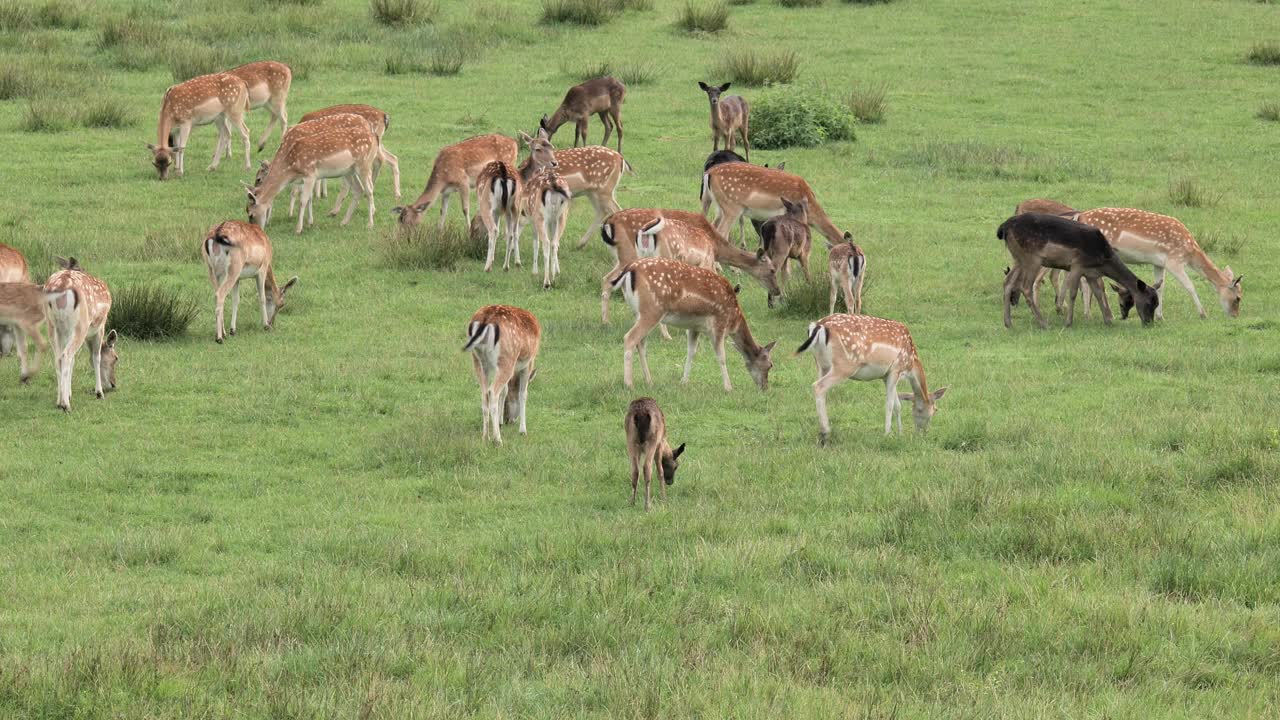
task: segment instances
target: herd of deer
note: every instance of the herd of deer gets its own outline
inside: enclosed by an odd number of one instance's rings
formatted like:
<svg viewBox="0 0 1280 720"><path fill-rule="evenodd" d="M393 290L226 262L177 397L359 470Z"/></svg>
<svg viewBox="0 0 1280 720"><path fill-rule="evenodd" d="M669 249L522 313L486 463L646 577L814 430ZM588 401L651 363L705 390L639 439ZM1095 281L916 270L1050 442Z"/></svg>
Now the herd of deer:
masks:
<svg viewBox="0 0 1280 720"><path fill-rule="evenodd" d="M724 264L744 272L766 289L770 308L785 289L792 261L810 278L811 226L825 237L829 255L830 315L811 325L798 353L813 353L819 373L814 388L822 444L830 438L825 395L843 380L882 380L886 387L885 431L901 430L901 402L910 401L916 428L924 432L946 387L931 393L911 335L903 324L860 314L867 262L863 251L831 221L806 180L783 169L749 163L749 105L743 97L723 95L731 86L697 83L709 98L713 152L704 165L700 190L701 212L651 208L621 209L615 191L623 173L634 172L622 155L624 84L605 76L572 87L554 114L542 117L535 135L519 134L530 155L518 164L519 143L506 135L481 135L439 150L424 191L414 202L393 209L402 230L416 227L433 204L440 202L439 228L443 228L451 194L459 195L465 220L488 238L484 271L491 271L500 233L506 241L503 269L521 265L519 242L523 224L532 223L537 234L532 272L542 266L544 288L552 287L560 271L559 248L572 198L588 197L596 216L576 245L580 247L597 231L617 259L601 283L602 321L607 323L610 295L619 289L637 317L624 339L624 383L631 388L633 357L637 351L646 382L650 382L646 338L655 327L686 329L688 349L682 381L687 383L700 336L710 335L726 391L732 389L723 346L730 339L760 390L767 389L775 341L762 346L755 341L738 301L738 289L716 271ZM246 169L250 169L250 134L243 118L253 108L265 107L271 118L257 145L260 152L277 123L281 133L280 147L247 188L247 222L221 221L202 239L201 250L215 294L215 340L236 332L240 279L256 278L264 328L269 329L296 277L281 287L274 280L271 243L265 232L277 194L289 187L298 234L314 220L313 199L327 195L327 179L340 179L343 185L330 215L338 215L348 196L347 225L361 197L366 200L369 226L374 224L374 185L383 163L391 166L395 193L400 198L399 162L383 145L390 116L370 105L337 105L307 114L290 128L286 105L293 74L282 62L258 62L176 84L163 94L156 144L147 144L160 180L183 174L185 149L193 126L214 124L219 132L209 171L232 154L232 127L243 138ZM1241 278L1214 266L1185 227L1174 218L1139 210L1107 208L1083 212L1053 201L1033 200L1022 203L997 231L1013 258L1003 289L1005 325L1011 325L1011 308L1022 295L1043 328L1037 287L1048 274L1055 288L1055 304L1071 325L1075 296L1081 287L1098 302L1105 322L1113 320L1101 278L1113 279L1124 318L1135 305L1144 325L1161 316L1161 293L1166 269L1188 290L1203 318L1205 314L1185 268L1194 268L1213 284L1228 315L1239 314ZM23 383L39 368L40 325L48 324L58 369L58 408L70 409L71 368L77 349L89 339L98 397L115 386L116 332L105 332L112 297L105 283L86 273L72 257L42 286L32 285L25 259L16 250L0 245L0 323L11 327L0 345L17 345ZM528 310L490 304L471 317L464 350L471 352L482 395L483 437L501 444L501 424L517 421L526 432L526 401L541 339L540 324ZM683 447L673 450L667 442L665 421L656 403L647 397L631 404L624 422L632 461L633 503L640 469L644 472L648 508L651 467L669 485ZM618 150L585 144L591 114L604 124L604 143L616 130ZM758 251L747 251L745 231L732 243L732 228L750 218L762 242ZM575 126L574 148L555 150L551 139L566 122ZM1129 270L1125 262L1154 265L1156 280L1150 287ZM230 330L224 334L224 302L232 296ZM34 367L27 366L27 338L36 344ZM473 224L469 193L475 189L478 213ZM911 383L912 393L896 393L900 380ZM834 313L841 294L848 314ZM740 139L745 155L734 152Z"/></svg>

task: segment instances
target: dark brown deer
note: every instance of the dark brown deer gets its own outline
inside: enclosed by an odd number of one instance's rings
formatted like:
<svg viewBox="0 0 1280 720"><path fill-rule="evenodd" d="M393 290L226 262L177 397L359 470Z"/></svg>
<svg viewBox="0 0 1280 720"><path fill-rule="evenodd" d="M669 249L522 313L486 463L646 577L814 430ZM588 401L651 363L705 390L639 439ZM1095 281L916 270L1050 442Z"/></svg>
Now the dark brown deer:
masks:
<svg viewBox="0 0 1280 720"><path fill-rule="evenodd" d="M606 146L611 133L616 127L618 143L618 152L622 153L623 127L620 116L626 90L625 85L613 77L605 76L592 79L570 88L560 106L549 118L545 114L539 124L551 137L564 123L571 122L575 123L575 134L574 147L587 144L588 118L593 114L598 115L604 125L604 137L601 144Z"/></svg>
<svg viewBox="0 0 1280 720"><path fill-rule="evenodd" d="M632 493L630 503L635 504L639 475L642 467L645 481L645 510L649 512L651 501L651 477L656 464L662 500L666 500L666 486L673 484L678 466L678 459L686 447L683 443L673 450L668 442L664 415L654 399L644 396L632 402L624 419L624 427L631 466Z"/></svg>
<svg viewBox="0 0 1280 720"><path fill-rule="evenodd" d="M1006 277L1004 288L1004 320L1006 327L1012 327L1011 314L1012 301L1020 291L1026 298L1034 316L1042 329L1047 329L1047 324L1042 317L1033 288L1040 269L1044 266L1068 271L1064 287L1070 290L1064 325L1069 327L1073 321L1074 303L1081 277L1085 277L1096 299L1104 293L1100 278L1107 276L1132 293L1144 326L1151 322L1159 305L1158 287L1149 287L1128 269L1098 229L1060 216L1038 213L1026 213L1009 218L997 230L997 238L1004 241L1013 259L1013 267ZM1109 325L1112 320L1110 309L1099 301L1103 311L1103 321Z"/></svg>
<svg viewBox="0 0 1280 720"><path fill-rule="evenodd" d="M1015 209L1014 215L1032 212L1056 215L1079 221L1081 211L1057 201L1040 198L1035 198L1021 202ZM1035 286L1037 294L1040 285L1047 278L1054 291L1055 308L1060 315L1063 311L1063 307L1066 295L1065 290L1061 285L1061 271L1043 268L1036 279ZM1086 318L1091 315L1090 294L1086 285L1082 285L1081 290L1084 294L1084 310Z"/></svg>
<svg viewBox="0 0 1280 720"><path fill-rule="evenodd" d="M713 137L713 152L719 150L719 140L724 137L726 149L732 152L735 148L735 136L740 136L744 146L745 161L749 161L750 146L749 139L749 106L746 100L740 96L721 96L732 84L726 83L718 87L711 86L699 81L698 86L709 96L710 106L710 121Z"/></svg>

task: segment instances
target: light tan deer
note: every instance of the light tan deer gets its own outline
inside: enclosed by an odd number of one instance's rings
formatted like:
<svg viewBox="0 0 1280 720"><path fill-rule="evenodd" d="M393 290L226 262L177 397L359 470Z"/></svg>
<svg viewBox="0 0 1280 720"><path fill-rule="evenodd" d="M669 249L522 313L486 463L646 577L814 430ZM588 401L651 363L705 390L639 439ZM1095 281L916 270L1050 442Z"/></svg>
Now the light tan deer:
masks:
<svg viewBox="0 0 1280 720"><path fill-rule="evenodd" d="M526 415L528 383L535 371L535 364L540 345L541 329L535 316L526 310L506 305L490 305L481 308L473 315L467 329L468 340L462 351L472 353L474 370L481 389L482 438L502 445L501 428L506 396L510 390L510 382L515 379L519 397L518 412L521 435L527 434Z"/></svg>
<svg viewBox="0 0 1280 720"><path fill-rule="evenodd" d="M538 272L538 248L542 248L543 262L543 288L551 288L560 271L558 256L560 243L567 221L571 193L563 180L559 177L553 160L550 165L545 166L523 184L523 214L535 227L538 244L534 249L533 274ZM516 231L517 243L522 230L519 226Z"/></svg>
<svg viewBox="0 0 1280 720"><path fill-rule="evenodd" d="M578 249L583 248L600 226L606 216L621 209L616 199L617 184L624 172L635 173L631 166L619 153L602 146L586 146L556 150L557 172L569 188L573 198L586 196L595 209L595 218L577 244ZM531 174L532 170L528 159L520 167L522 174ZM540 127L537 135L550 141L550 135Z"/></svg>
<svg viewBox="0 0 1280 720"><path fill-rule="evenodd" d="M621 120L621 108L625 97L626 89L624 84L612 77L605 76L592 79L570 88L559 107L549 118L545 114L539 124L551 137L565 122L573 122L575 126L574 147L588 143L588 119L591 114L597 114L604 126L604 135L601 145L607 145L611 131L617 128L618 152L622 153L623 128Z"/></svg>
<svg viewBox="0 0 1280 720"><path fill-rule="evenodd" d="M729 162L713 166L704 173L703 214L707 213L713 201L720 209L715 224L717 231L726 237L736 221L744 214L752 218L764 220L784 212L782 198L787 198L793 202L807 201L808 220L833 244L844 240L843 233L831 222L806 181L798 176L780 170L763 167L743 162Z"/></svg>
<svg viewBox="0 0 1280 720"><path fill-rule="evenodd" d="M39 328L46 323L46 307L47 295L41 286L25 281L12 282L0 282L0 330L4 330L6 335L11 332L14 336L14 343L20 363L20 381L25 385L40 368L40 353L49 348ZM29 337L36 347L32 368L27 367L27 341Z"/></svg>
<svg viewBox="0 0 1280 720"><path fill-rule="evenodd" d="M632 493L630 503L635 504L640 471L642 467L645 483L645 512L649 511L651 503L651 478L656 465L662 500L666 501L666 486L673 484L679 463L679 458L687 447L683 442L678 448L672 449L668 441L665 417L655 400L647 396L632 401L624 418L624 431L626 435L628 455L630 460Z"/></svg>
<svg viewBox="0 0 1280 720"><path fill-rule="evenodd" d="M842 293L847 312L851 314L860 314L862 305L862 288L865 277L866 259L862 251L852 240L850 235L846 232L846 241L835 245L828 245L828 267L831 286L829 315L835 313L838 291Z"/></svg>
<svg viewBox="0 0 1280 720"><path fill-rule="evenodd" d="M323 108L306 114L300 119L303 123L340 114L353 114L364 118L370 125L372 131L379 141L381 162L386 164L391 168L394 194L398 202L401 197L400 170L397 156L386 149L384 135L389 126L389 115L381 109L365 104L343 104ZM321 183L321 196L327 196L327 180ZM378 172L381 168L376 166L374 179L376 184Z"/></svg>
<svg viewBox="0 0 1280 720"><path fill-rule="evenodd" d="M515 167L518 154L518 145L514 139L500 135L490 134L473 137L442 149L436 157L431 174L423 192L412 204L393 208L393 212L397 214L401 228L407 229L419 225L425 212L438 198L442 201L438 228L443 229L451 193L457 193L461 196L465 220L468 225L471 220L470 203L470 188L475 185L480 172L492 161L503 161Z"/></svg>
<svg viewBox="0 0 1280 720"><path fill-rule="evenodd" d="M647 361L647 336L657 324L664 323L687 330L688 348L682 383L688 382L700 334L705 332L711 335L726 392L732 389L725 358L724 340L730 337L745 361L748 372L761 390L767 390L769 372L772 367L771 353L777 341L762 347L755 342L737 300L735 290L726 279L714 272L666 258L655 257L636 260L621 271L611 285L621 291L638 318L624 339L624 383L628 389L632 387L632 359L634 351L638 348L646 383L653 384Z"/></svg>
<svg viewBox="0 0 1280 720"><path fill-rule="evenodd" d="M865 315L832 314L809 326L808 339L796 350L796 355L810 351L816 358L818 378L813 385L820 428L819 443L825 446L830 440L830 427L826 405L826 395L836 385L847 379L864 381L883 379L886 388L885 433L892 433L892 421L896 416L898 432L902 432L901 401L911 402L913 419L918 432L925 432L937 408L937 403L948 390L944 387L932 393L928 391L924 370L909 332L902 323ZM896 393L897 384L904 378L910 382L913 393Z"/></svg>
<svg viewBox="0 0 1280 720"><path fill-rule="evenodd" d="M735 151L735 136L740 136L744 146L744 160L749 161L750 146L749 139L749 106L746 100L740 96L721 96L732 84L726 83L718 87L709 86L699 80L698 86L708 95L710 103L710 121L713 138L713 152L718 151L720 138L724 138L726 150Z"/></svg>
<svg viewBox="0 0 1280 720"><path fill-rule="evenodd" d="M808 265L812 242L807 211L808 202L805 198L793 203L785 197L781 198L784 208L783 215L773 217L763 223L760 229L762 248L778 270L779 286L785 289L786 282L790 274L790 260L796 260L800 265L807 282L812 279ZM773 308L774 297L770 296L768 305Z"/></svg>
<svg viewBox="0 0 1280 720"><path fill-rule="evenodd" d="M46 306L57 376L58 393L57 408L70 412L71 406L71 386L75 355L88 339L95 378L95 396L100 399L104 397L104 388L114 390L116 386L115 368L119 358L115 348L117 337L115 330L106 333L105 326L112 305L112 297L107 285L99 279L83 271L76 259L59 260L64 269L50 276L43 288L46 294Z"/></svg>
<svg viewBox="0 0 1280 720"><path fill-rule="evenodd" d="M366 198L368 209L368 227L373 228L374 207L373 167L378 158L379 145L367 123L353 115L343 115L328 119L352 118L352 122L343 126L330 128L315 134L300 135L283 143L270 164L267 174L259 187L247 187L249 204L247 210L251 223L265 228L274 199L284 188L297 181L302 181L301 202L296 233L301 234L306 215L314 196L314 186L319 178L350 177L355 185L356 198L348 209L341 225L348 224L361 194Z"/></svg>
<svg viewBox="0 0 1280 720"><path fill-rule="evenodd" d="M175 168L179 177L184 174L185 149L192 127L212 123L217 125L219 135L209 170L216 170L224 153L230 157L230 126L234 126L241 136L245 147L245 170L250 169L251 137L243 118L248 110L248 88L239 77L226 73L216 73L198 77L168 88L163 98L158 125L158 145L146 144L153 155L153 163L161 180L167 180L171 168Z"/></svg>
<svg viewBox="0 0 1280 720"><path fill-rule="evenodd" d="M4 283L21 282L31 282L27 261L20 251L0 242L0 282ZM10 326L0 323L0 356L7 354L15 346L17 335Z"/></svg>
<svg viewBox="0 0 1280 720"><path fill-rule="evenodd" d="M257 145L259 153L263 150L274 125L279 123L282 140L284 133L288 130L287 115L287 101L292 79L291 69L283 63L272 61L259 61L240 66L225 72L240 78L247 86L250 110L265 107L271 116Z"/></svg>
<svg viewBox="0 0 1280 720"><path fill-rule="evenodd" d="M489 273L494 261L500 226L505 230L506 248L503 267L504 271L509 269L513 254L517 265L520 266L517 230L519 226L520 202L523 190L520 174L514 167L502 161L495 161L488 164L478 176L476 189L478 210L477 218L482 222L487 238L487 252L484 271Z"/></svg>
<svg viewBox="0 0 1280 720"><path fill-rule="evenodd" d="M201 250L215 297L215 341L220 344L224 342L224 304L229 293L233 297L229 335L234 336L237 330L240 281L246 278L256 278L264 330L271 330L278 311L285 306L285 295L299 280L295 275L282 287L277 284L273 272L271 243L265 232L257 226L237 221L225 221L210 229L202 241Z"/></svg>
<svg viewBox="0 0 1280 720"><path fill-rule="evenodd" d="M1102 208L1080 213L1078 221L1098 228L1125 263L1150 264L1154 269L1153 287L1157 288L1161 301L1156 311L1156 319L1163 319L1163 282L1165 271L1173 275L1190 295L1201 319L1207 314L1185 269L1192 267L1214 286L1224 312L1230 317L1238 317L1242 296L1241 277L1236 277L1229 266L1220 271L1204 252L1184 224L1172 217L1130 208ZM1126 315L1133 304L1132 297L1121 293L1122 313Z"/></svg>

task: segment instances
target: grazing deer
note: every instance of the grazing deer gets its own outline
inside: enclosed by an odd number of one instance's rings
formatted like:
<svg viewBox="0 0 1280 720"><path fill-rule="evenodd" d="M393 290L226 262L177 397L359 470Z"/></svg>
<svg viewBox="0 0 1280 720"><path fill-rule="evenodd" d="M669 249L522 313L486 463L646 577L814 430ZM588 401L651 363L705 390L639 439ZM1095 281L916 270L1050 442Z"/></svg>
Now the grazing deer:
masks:
<svg viewBox="0 0 1280 720"><path fill-rule="evenodd" d="M604 126L604 135L601 145L607 145L611 131L616 127L618 143L618 152L622 153L623 127L620 114L626 91L625 85L614 78L606 76L592 79L570 88L561 104L549 118L544 115L539 124L551 137L565 122L573 122L575 126L574 146L588 144L588 117L593 114L598 115Z"/></svg>
<svg viewBox="0 0 1280 720"><path fill-rule="evenodd" d="M762 167L746 163L730 162L717 165L704 173L703 214L707 213L713 201L719 208L719 216L715 223L716 230L727 237L729 228L744 214L757 219L767 219L784 211L783 196L795 202L807 200L808 220L833 244L844 240L843 234L830 220L816 198L808 183L798 176L780 170Z"/></svg>
<svg viewBox="0 0 1280 720"><path fill-rule="evenodd" d="M1021 202L1015 209L1014 215L1032 212L1056 215L1077 221L1080 211L1057 201L1037 198ZM1039 287L1047 277L1054 291L1055 308L1061 315L1065 302L1066 294L1061 286L1061 270L1043 268L1034 282L1038 300ZM1086 317L1091 317L1091 293L1088 288L1086 279L1081 278L1081 291L1084 295L1084 312ZM1103 297L1105 302L1105 292Z"/></svg>
<svg viewBox="0 0 1280 720"><path fill-rule="evenodd" d="M1121 208L1103 208L1080 213L1078 221L1099 228L1122 260L1128 263L1148 264L1154 267L1154 286L1162 298L1155 318L1163 319L1163 280L1166 269L1189 292L1201 319L1207 314L1185 269L1190 265L1214 286L1224 312L1230 317L1238 317L1242 296L1241 281L1243 276L1236 277L1229 266L1220 271L1203 251L1184 224L1172 217L1135 209ZM1122 315L1126 317L1133 304L1131 291L1120 287Z"/></svg>
<svg viewBox="0 0 1280 720"><path fill-rule="evenodd" d="M217 125L219 135L209 170L216 170L224 153L230 157L230 126L234 126L242 137L245 148L245 170L250 169L250 133L243 120L249 104L248 89L243 80L229 73L216 73L198 77L168 88L163 98L158 125L158 145L146 144L153 155L153 163L161 180L167 180L171 167L175 167L179 177L184 174L185 149L192 127L213 123Z"/></svg>
<svg viewBox="0 0 1280 720"><path fill-rule="evenodd" d="M0 242L0 283L25 282L31 282L27 261L20 251ZM7 354L16 342L16 335L11 327L0 323L0 356Z"/></svg>
<svg viewBox="0 0 1280 720"><path fill-rule="evenodd" d="M720 138L724 138L726 150L733 151L735 147L735 136L741 137L745 150L745 160L749 161L750 146L749 139L749 106L746 100L740 96L721 96L732 84L726 83L718 87L711 86L699 81L698 86L709 96L710 106L710 121L713 138L713 151L718 151Z"/></svg>
<svg viewBox="0 0 1280 720"><path fill-rule="evenodd" d="M646 383L652 384L647 358L647 336L657 324L664 323L687 330L688 348L682 383L688 382L700 334L710 332L726 392L732 389L725 358L724 340L730 337L746 363L747 370L762 391L768 390L768 373L772 367L771 353L777 341L761 346L756 343L738 303L735 290L726 279L714 272L666 258L655 257L636 260L621 271L612 282L613 289L620 288L636 315L636 323L626 334L624 342L624 385L632 387L632 353L638 348Z"/></svg>
<svg viewBox="0 0 1280 720"><path fill-rule="evenodd" d="M716 150L709 155L704 163L704 174L714 166L730 162L747 162L744 157L731 150ZM745 223L748 218L745 213L739 219L738 225L739 229L739 242L742 247L746 247ZM704 201L706 188L704 183L700 181L699 186L699 201ZM763 221L753 218L749 218L758 235ZM777 164L775 169L784 171L786 163L784 161ZM771 166L767 163L762 166L767 168Z"/></svg>
<svg viewBox="0 0 1280 720"><path fill-rule="evenodd" d="M107 285L99 279L85 272L74 257L67 260L57 258L63 269L50 276L43 288L46 296L46 308L57 376L58 394L57 407L69 412L71 408L71 386L75 355L88 339L90 347L91 361L95 376L95 396L100 399L104 397L104 380L108 390L116 387L115 367L119 358L116 348L117 331L105 332L105 325L111 308L112 298Z"/></svg>
<svg viewBox="0 0 1280 720"><path fill-rule="evenodd" d="M8 282L0 282L0 330L13 334L20 366L20 381L25 385L40 368L40 352L48 349L48 345L40 331L40 327L46 322L46 309L47 295L41 286L26 281ZM36 346L33 365L29 370L27 360L27 342L28 336Z"/></svg>
<svg viewBox="0 0 1280 720"><path fill-rule="evenodd" d="M319 178L350 177L355 186L356 195L341 224L348 224L361 194L367 198L368 226L373 228L374 204L373 167L378 158L379 144L366 122L354 115L341 115L319 122L351 120L343 125L336 125L314 134L300 134L281 145L270 165L266 176L259 187L247 187L249 205L247 209L250 222L264 228L270 217L270 211L275 197L285 187L300 180L302 184L300 207L296 233L302 233L305 218L314 196L314 187Z"/></svg>
<svg viewBox="0 0 1280 720"><path fill-rule="evenodd" d="M785 214L768 219L761 227L762 248L778 270L779 285L785 292L785 285L790 273L790 260L798 260L807 281L812 279L808 264L811 247L811 236L808 224L807 199L792 202L786 198L781 198ZM771 295L768 300L769 307L773 307L775 297Z"/></svg>
<svg viewBox="0 0 1280 720"><path fill-rule="evenodd" d="M400 169L399 171L398 157L386 149L384 143L384 135L389 126L389 115L381 109L365 104L342 104L323 108L306 114L300 119L303 123L340 114L353 114L364 118L370 125L372 131L379 141L379 155L382 162L390 166L392 173L393 190L397 200L401 199ZM321 196L327 196L327 188L322 188ZM376 167L374 177L375 183L380 167ZM326 181L321 185L327 185Z"/></svg>
<svg viewBox="0 0 1280 720"><path fill-rule="evenodd" d="M215 341L220 344L224 341L224 304L229 293L233 297L229 335L234 336L237 330L238 307L240 298L239 285L241 280L251 277L256 279L264 329L271 330L278 311L284 307L286 294L299 280L295 275L281 288L275 280L272 264L272 245L267 235L260 227L239 221L225 221L210 229L202 242L201 251L215 295Z"/></svg>
<svg viewBox="0 0 1280 720"><path fill-rule="evenodd" d="M515 140L501 135L490 134L473 137L442 149L436 157L431 174L423 192L413 204L393 208L393 212L398 215L400 227L407 230L420 224L424 213L438 198L442 199L438 229L443 229L451 193L457 193L461 196L465 222L470 224L470 188L475 185L480 172L492 161L503 161L514 166L517 160L518 146Z"/></svg>
<svg viewBox="0 0 1280 720"><path fill-rule="evenodd" d="M599 229L605 217L621 209L616 199L616 189L623 172L634 173L633 167L618 153L604 146L586 146L556 150L557 172L569 188L573 198L587 196L595 211L595 217L576 245L579 250L585 246L594 232ZM523 176L532 175L531 158L519 167ZM550 143L550 134L540 127L536 135Z"/></svg>
<svg viewBox="0 0 1280 720"><path fill-rule="evenodd" d="M946 386L930 394L927 388L924 370L910 333L902 323L865 315L832 314L809 326L808 338L797 350L795 355L810 351L816 359L818 378L813 385L820 428L819 443L826 446L830 438L830 426L826 405L826 395L834 386L847 379L864 381L882 379L886 385L885 434L892 433L892 421L896 416L898 433L902 432L901 401L911 402L913 419L918 432L924 433L937 409L937 403L947 391ZM905 377L910 383L914 392L899 394L896 390L898 383Z"/></svg>
<svg viewBox="0 0 1280 720"><path fill-rule="evenodd" d="M645 512L649 511L651 503L651 478L656 465L661 496L666 501L666 486L673 484L679 463L678 461L686 446L683 442L678 448L672 449L668 441L664 414L653 398L643 397L631 402L624 418L624 430L626 434L628 455L630 460L632 493L630 503L635 504L640 472L642 467L645 481Z"/></svg>
<svg viewBox="0 0 1280 720"><path fill-rule="evenodd" d="M846 232L846 241L835 245L828 245L828 260L830 281L831 285L829 314L834 314L837 300L837 291L842 290L846 311L851 314L861 314L863 282L865 278L866 258L861 250L852 240L850 235Z"/></svg>
<svg viewBox="0 0 1280 720"><path fill-rule="evenodd" d="M1054 215L1027 213L1009 218L998 228L996 236L1005 243L1013 259L1013 269L1007 274L1004 287L1004 321L1006 327L1012 327L1011 316L1012 301L1019 291L1026 297L1034 316L1042 329L1048 328L1040 312L1034 288L1034 282L1041 268L1046 266L1069 271L1064 285L1070 292L1064 324L1069 327L1073 323L1074 302L1082 276L1088 279L1088 285L1101 305L1104 323L1110 324L1112 319L1109 307L1101 303L1102 288L1100 278L1104 276L1114 279L1137 297L1138 311L1144 325L1151 323L1159 304L1158 286L1149 287L1134 275L1120 259L1103 234L1094 227Z"/></svg>
<svg viewBox="0 0 1280 720"><path fill-rule="evenodd" d="M468 340L462 351L472 353L475 374L480 385L483 429L481 438L488 440L491 436L496 445L502 443L500 426L505 406L505 398L512 389L511 382L515 379L518 392L518 414L521 434L527 434L526 415L528 385L533 373L540 342L541 328L535 316L526 310L506 305L490 305L481 308L473 315L467 329Z"/></svg>
<svg viewBox="0 0 1280 720"><path fill-rule="evenodd" d="M242 65L226 72L240 78L247 86L249 101L249 110L265 107L271 117L257 145L258 153L263 150L274 125L279 122L282 141L284 133L288 130L287 117L287 99L292 79L291 69L283 63L272 61L261 61Z"/></svg>

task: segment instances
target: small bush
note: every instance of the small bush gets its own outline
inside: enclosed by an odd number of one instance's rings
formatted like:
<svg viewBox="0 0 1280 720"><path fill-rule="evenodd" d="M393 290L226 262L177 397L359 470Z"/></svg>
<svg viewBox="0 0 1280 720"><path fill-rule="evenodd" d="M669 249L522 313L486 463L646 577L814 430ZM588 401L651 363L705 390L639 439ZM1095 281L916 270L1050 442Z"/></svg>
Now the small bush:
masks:
<svg viewBox="0 0 1280 720"><path fill-rule="evenodd" d="M439 7L436 2L427 0L370 0L370 12L376 21L387 26L402 27L433 22L439 11Z"/></svg>
<svg viewBox="0 0 1280 720"><path fill-rule="evenodd" d="M465 61L465 53L462 49L454 47L440 47L433 51L427 63L427 71L431 74L437 76L453 76L460 73Z"/></svg>
<svg viewBox="0 0 1280 720"><path fill-rule="evenodd" d="M1248 242L1247 236L1236 233L1217 230L1209 230L1199 234L1198 243L1205 252L1215 255L1236 256Z"/></svg>
<svg viewBox="0 0 1280 720"><path fill-rule="evenodd" d="M381 265L388 268L406 270L455 270L467 260L483 261L487 252L487 242L477 242L472 238L468 229L457 225L447 224L442 232L437 230L433 219L425 220L422 225L409 232L395 230L377 239L374 245L374 251Z"/></svg>
<svg viewBox="0 0 1280 720"><path fill-rule="evenodd" d="M798 73L799 65L799 57L794 51L786 50L770 53L764 53L749 49L727 53L714 67L710 75L720 77L742 85L754 87L792 82Z"/></svg>
<svg viewBox="0 0 1280 720"><path fill-rule="evenodd" d="M219 72L235 65L232 55L225 49L183 44L171 47L166 58L173 77L176 82L183 82L199 76Z"/></svg>
<svg viewBox="0 0 1280 720"><path fill-rule="evenodd" d="M91 101L81 112L79 120L81 125L88 128L124 128L131 127L136 123L128 104L113 98L104 98Z"/></svg>
<svg viewBox="0 0 1280 720"><path fill-rule="evenodd" d="M727 4L719 1L706 3L690 1L685 4L682 12L677 21L677 26L687 32L717 33L726 29L728 25L729 9Z"/></svg>
<svg viewBox="0 0 1280 720"><path fill-rule="evenodd" d="M1268 121L1280 121L1280 102L1267 102L1258 110L1257 118Z"/></svg>
<svg viewBox="0 0 1280 720"><path fill-rule="evenodd" d="M788 87L769 93L758 99L752 114L752 137L754 146L761 149L777 149L789 147L811 147L825 142L854 139L854 116L847 108L817 89L808 87Z"/></svg>
<svg viewBox="0 0 1280 720"><path fill-rule="evenodd" d="M74 119L72 112L66 105L57 102L35 101L29 104L20 122L19 128L27 132L54 133L66 131L73 125Z"/></svg>
<svg viewBox="0 0 1280 720"><path fill-rule="evenodd" d="M1180 207L1208 207L1216 204L1219 198L1193 178L1184 177L1171 180L1169 184L1168 194L1170 202L1174 205Z"/></svg>
<svg viewBox="0 0 1280 720"><path fill-rule="evenodd" d="M847 105L854 116L859 122L872 124L882 122L885 115L887 88L884 84L868 84L854 87L847 97Z"/></svg>
<svg viewBox="0 0 1280 720"><path fill-rule="evenodd" d="M618 5L610 0L543 0L542 5L543 10L542 19L543 23L557 23L590 26L603 25L613 18L619 11Z"/></svg>
<svg viewBox="0 0 1280 720"><path fill-rule="evenodd" d="M1264 42L1260 43L1255 43L1247 54L1247 61L1252 64L1268 66L1271 65L1280 65L1280 44L1272 42Z"/></svg>
<svg viewBox="0 0 1280 720"><path fill-rule="evenodd" d="M820 272L812 281L807 281L799 273L793 273L786 284L784 295L778 308L779 313L784 316L808 319L814 321L828 315L830 284ZM764 290L752 284L751 291ZM747 286L743 286L742 292L747 292Z"/></svg>
<svg viewBox="0 0 1280 720"><path fill-rule="evenodd" d="M184 335L198 313L198 305L196 301L171 288L155 285L138 285L125 287L113 293L113 302L110 314L109 325L122 335L136 339L148 340L172 338Z"/></svg>
<svg viewBox="0 0 1280 720"><path fill-rule="evenodd" d="M776 0L778 5L789 8L806 7L816 7L824 4L825 0Z"/></svg>

